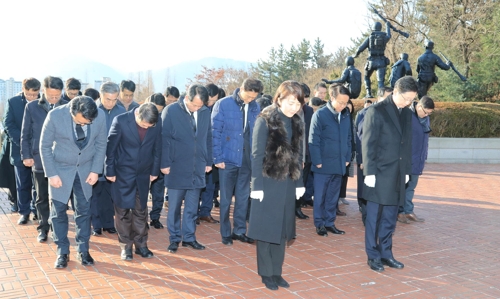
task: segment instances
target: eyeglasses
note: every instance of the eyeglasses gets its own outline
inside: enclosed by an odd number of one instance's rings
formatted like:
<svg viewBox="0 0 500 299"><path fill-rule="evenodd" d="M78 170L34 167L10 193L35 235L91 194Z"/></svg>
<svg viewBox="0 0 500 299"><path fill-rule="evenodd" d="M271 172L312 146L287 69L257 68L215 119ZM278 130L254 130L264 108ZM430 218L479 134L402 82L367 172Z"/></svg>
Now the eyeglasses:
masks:
<svg viewBox="0 0 500 299"><path fill-rule="evenodd" d="M432 110L431 112L427 112L423 107L424 106L420 106L421 109L425 115L426 116L428 116L432 114Z"/></svg>

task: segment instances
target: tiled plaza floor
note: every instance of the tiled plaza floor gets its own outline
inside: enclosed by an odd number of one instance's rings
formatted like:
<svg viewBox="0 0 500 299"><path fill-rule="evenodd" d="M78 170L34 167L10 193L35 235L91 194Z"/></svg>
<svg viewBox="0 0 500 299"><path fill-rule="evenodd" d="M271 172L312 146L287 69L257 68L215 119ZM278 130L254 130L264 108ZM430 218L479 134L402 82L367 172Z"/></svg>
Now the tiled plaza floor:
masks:
<svg viewBox="0 0 500 299"><path fill-rule="evenodd" d="M312 219L297 221L297 240L287 248L283 275L290 283L290 288L271 291L265 288L256 272L255 246L237 241L230 248L221 243L218 225L202 223L197 230L197 240L208 248L204 252L181 247L176 254L167 253L168 235L166 228L161 230L151 229L149 233L149 247L156 256L150 260L135 256L133 262L120 261L117 236L105 233L99 237L91 237L91 253L96 261L95 266L85 267L76 262L74 249L67 269L57 270L53 268L57 248L50 238L48 243L41 244L36 241L36 226L32 221L26 226L17 226L18 214L12 214L4 191L0 192L0 298L253 298L500 298L500 165L427 164L424 175L420 179L414 202L417 215L426 219L424 223L398 224L394 238L394 255L406 265L403 270L387 269L380 274L368 269L364 247L364 228L357 208L355 179L349 179L348 198L350 205L341 205L341 210L347 212L347 217L337 217L336 226L347 233L341 236L329 234L326 238L316 235ZM70 222L70 239L74 245L74 223ZM312 217L312 209L306 208L303 212ZM213 216L218 219L218 209L214 207ZM165 211L160 221L165 224Z"/></svg>

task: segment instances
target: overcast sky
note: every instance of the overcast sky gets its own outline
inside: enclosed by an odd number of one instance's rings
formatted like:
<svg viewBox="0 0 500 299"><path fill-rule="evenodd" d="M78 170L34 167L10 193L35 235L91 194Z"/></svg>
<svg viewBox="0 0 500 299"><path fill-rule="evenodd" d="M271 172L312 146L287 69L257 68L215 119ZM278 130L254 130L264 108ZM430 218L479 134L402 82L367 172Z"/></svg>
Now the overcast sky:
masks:
<svg viewBox="0 0 500 299"><path fill-rule="evenodd" d="M287 49L293 44L298 44L304 38L312 42L318 37L324 42L326 53L334 52L338 47L350 45L350 37L359 37L368 26L366 0L334 1L299 1L295 1L261 0L232 1L226 0L198 1L176 0L172 1L148 0L131 1L99 0L74 1L44 0L4 0L0 12L1 43L0 52L0 78L5 79L13 75L17 81L29 75L30 70L49 68L51 61L69 57L87 57L126 72L167 67L184 61L195 60L206 57L218 57L255 62L259 59L265 59L269 50L283 43Z"/></svg>

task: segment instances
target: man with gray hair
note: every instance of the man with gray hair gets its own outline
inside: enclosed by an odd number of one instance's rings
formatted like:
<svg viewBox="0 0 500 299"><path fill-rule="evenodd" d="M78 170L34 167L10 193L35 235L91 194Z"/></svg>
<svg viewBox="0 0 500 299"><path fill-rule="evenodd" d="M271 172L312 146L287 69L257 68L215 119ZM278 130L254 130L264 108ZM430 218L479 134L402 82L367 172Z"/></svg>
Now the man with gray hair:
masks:
<svg viewBox="0 0 500 299"><path fill-rule="evenodd" d="M107 181L103 175L100 175L97 183L93 187L91 206L91 210L92 216L91 220L93 229L91 234L95 236L102 235L103 230L112 234L116 233L114 222L114 209L111 194L111 182ZM100 97L96 102L97 107L104 111L106 122L106 135L109 132L113 119L117 116L126 112L125 107L117 105L118 96L120 90L118 84L111 82L106 82L100 86Z"/></svg>

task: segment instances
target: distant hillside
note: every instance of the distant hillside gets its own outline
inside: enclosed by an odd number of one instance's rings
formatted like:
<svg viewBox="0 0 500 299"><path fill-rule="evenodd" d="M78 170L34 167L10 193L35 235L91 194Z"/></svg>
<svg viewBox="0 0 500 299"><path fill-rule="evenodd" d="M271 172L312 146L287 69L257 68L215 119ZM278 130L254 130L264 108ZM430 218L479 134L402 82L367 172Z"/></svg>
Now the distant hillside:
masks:
<svg viewBox="0 0 500 299"><path fill-rule="evenodd" d="M189 79L194 77L194 75L200 72L203 65L210 68L231 67L241 69L248 69L251 64L250 62L240 61L229 59L211 57L193 61L188 61L166 68L155 70L153 72L154 85L157 92L163 92L167 86L172 85L176 86L181 90L183 90Z"/></svg>

